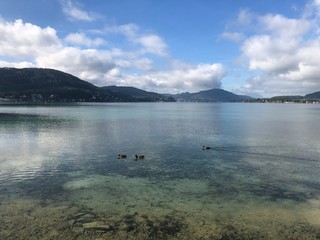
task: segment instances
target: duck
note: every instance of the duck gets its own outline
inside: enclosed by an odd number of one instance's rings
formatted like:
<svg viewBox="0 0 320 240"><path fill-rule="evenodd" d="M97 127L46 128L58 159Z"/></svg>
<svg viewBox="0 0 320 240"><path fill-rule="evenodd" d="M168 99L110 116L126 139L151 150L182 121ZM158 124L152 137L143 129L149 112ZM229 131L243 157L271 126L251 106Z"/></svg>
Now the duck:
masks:
<svg viewBox="0 0 320 240"><path fill-rule="evenodd" d="M136 160L140 159L144 159L144 155L137 155L136 153L135 158Z"/></svg>
<svg viewBox="0 0 320 240"><path fill-rule="evenodd" d="M208 150L212 148L208 146L204 146L203 145L202 150Z"/></svg>
<svg viewBox="0 0 320 240"><path fill-rule="evenodd" d="M127 157L127 155L123 154L118 154L118 159L126 159Z"/></svg>

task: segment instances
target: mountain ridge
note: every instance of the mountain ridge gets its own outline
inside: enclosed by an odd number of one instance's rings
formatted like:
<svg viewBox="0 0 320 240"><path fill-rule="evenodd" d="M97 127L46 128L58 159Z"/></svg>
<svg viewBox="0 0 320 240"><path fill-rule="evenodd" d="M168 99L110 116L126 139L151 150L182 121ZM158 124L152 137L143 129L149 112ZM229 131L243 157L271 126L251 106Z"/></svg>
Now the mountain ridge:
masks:
<svg viewBox="0 0 320 240"><path fill-rule="evenodd" d="M112 85L114 86L105 86L100 88L107 90L108 90L115 93L121 94L124 96L129 96L132 102L155 102L159 101L168 102L175 102L175 100L173 97L167 96L166 95L153 92L146 91L144 90L129 86L118 86Z"/></svg>
<svg viewBox="0 0 320 240"><path fill-rule="evenodd" d="M80 79L70 74L58 70L41 68L0 68L0 98L19 99L19 100L28 101L34 100L33 96L38 100L67 101L116 101L117 96L111 92L102 89L90 83Z"/></svg>
<svg viewBox="0 0 320 240"><path fill-rule="evenodd" d="M315 92L301 96L288 95L269 98L255 98L244 95L238 95L225 90L216 88L192 93L188 92L176 94L162 94L154 92L150 92L130 86L109 86L99 87L72 75L58 70L42 68L0 68L0 100L19 101L23 101L27 102L34 101L47 102L45 101L60 102L152 102L159 101L172 102L176 101L191 102L262 102L259 100L275 102L285 102L289 101L298 102L320 101L320 91Z"/></svg>
<svg viewBox="0 0 320 240"><path fill-rule="evenodd" d="M308 94L305 95L305 98L310 99L320 99L320 91L316 91L318 92L315 92Z"/></svg>
<svg viewBox="0 0 320 240"><path fill-rule="evenodd" d="M189 92L173 95L173 96L177 101L194 102L231 102L250 101L255 99L249 96L242 95L238 95L228 91L222 89L216 88L213 89L205 90L193 93L189 93Z"/></svg>

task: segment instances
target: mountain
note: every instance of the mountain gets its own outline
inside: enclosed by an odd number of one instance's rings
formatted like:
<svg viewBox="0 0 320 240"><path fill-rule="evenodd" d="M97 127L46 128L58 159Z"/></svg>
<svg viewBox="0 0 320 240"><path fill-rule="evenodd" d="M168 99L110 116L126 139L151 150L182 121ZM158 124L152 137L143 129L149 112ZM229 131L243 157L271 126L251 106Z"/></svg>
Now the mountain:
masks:
<svg viewBox="0 0 320 240"><path fill-rule="evenodd" d="M95 102L150 102L161 101L172 102L176 101L195 102L231 102L252 101L297 102L320 101L320 91L308 94L304 96L280 96L264 99L255 99L249 96L239 95L220 89L214 89L192 93L188 92L174 95L170 94L161 94L146 91L132 87L124 87L114 86L98 87L88 82L82 80L70 74L60 71L51 69L29 68L15 69L17 68L0 68L0 99L7 99L17 101L41 101L64 102L78 101Z"/></svg>
<svg viewBox="0 0 320 240"><path fill-rule="evenodd" d="M69 74L59 71L51 69L29 68L18 69L14 68L0 68L0 98L6 98L25 101L104 101L121 101L122 99L111 91L103 90L89 83Z"/></svg>
<svg viewBox="0 0 320 240"><path fill-rule="evenodd" d="M202 91L195 93L188 93L190 92L179 94L173 95L173 97L177 100L175 101L192 102L233 102L248 101L253 100L253 98L248 96L241 95L237 95L233 93L220 89L212 89L210 90Z"/></svg>
<svg viewBox="0 0 320 240"><path fill-rule="evenodd" d="M263 99L264 101L273 102L292 102L301 103L305 103L309 101L319 101L320 99L320 91L312 93L311 93L304 96L298 95L293 95L277 96Z"/></svg>
<svg viewBox="0 0 320 240"><path fill-rule="evenodd" d="M274 102L298 102L304 99L304 97L299 95L289 95L287 96L275 96L270 98L269 101Z"/></svg>
<svg viewBox="0 0 320 240"><path fill-rule="evenodd" d="M106 87L102 87L102 89L110 91L114 93L118 94L129 101L138 102L155 102L159 101L168 102L174 102L175 100L173 97L160 94L152 92L145 91L137 88L124 86L104 86Z"/></svg>
<svg viewBox="0 0 320 240"><path fill-rule="evenodd" d="M320 91L312 93L305 95L306 100L307 99L316 100L320 100Z"/></svg>

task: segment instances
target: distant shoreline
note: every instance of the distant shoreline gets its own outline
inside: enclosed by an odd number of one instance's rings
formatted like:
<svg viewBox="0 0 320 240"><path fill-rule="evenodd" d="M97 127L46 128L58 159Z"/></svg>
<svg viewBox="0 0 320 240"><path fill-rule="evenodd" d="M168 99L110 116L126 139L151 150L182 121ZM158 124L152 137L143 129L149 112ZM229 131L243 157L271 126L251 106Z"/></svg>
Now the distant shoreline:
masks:
<svg viewBox="0 0 320 240"><path fill-rule="evenodd" d="M236 101L224 102L222 101L212 102L206 101L208 102L202 101L187 101L167 102L163 102L159 101L151 102L146 101L146 102L125 101L113 102L106 102L96 101L98 102L90 101L58 101L54 102L38 101L34 102L30 101L25 101L5 100L0 100L0 105L53 105L68 105L89 104L106 104L127 103L138 103L136 104L143 103L236 103L247 103L251 104L255 103L264 104L297 104L301 105L302 104L320 104L320 101L317 100L315 101L291 102L269 101Z"/></svg>

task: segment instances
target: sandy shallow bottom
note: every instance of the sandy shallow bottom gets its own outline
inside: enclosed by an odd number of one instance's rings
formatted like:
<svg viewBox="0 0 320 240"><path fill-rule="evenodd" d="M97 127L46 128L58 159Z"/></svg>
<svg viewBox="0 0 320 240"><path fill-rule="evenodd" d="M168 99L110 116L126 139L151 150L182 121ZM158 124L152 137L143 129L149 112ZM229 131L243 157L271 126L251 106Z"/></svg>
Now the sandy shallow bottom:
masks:
<svg viewBox="0 0 320 240"><path fill-rule="evenodd" d="M1 196L0 207L0 239L225 239L320 239L320 204L318 198L303 202L286 201L278 202L267 201L239 192L237 196L232 198L213 193L209 194L210 190L208 183L197 180L185 179L155 182L144 178L131 178L119 175L104 176L100 175L89 175L84 177L81 173L74 173L67 182L63 185L64 193L51 198L38 199L14 194Z"/></svg>

